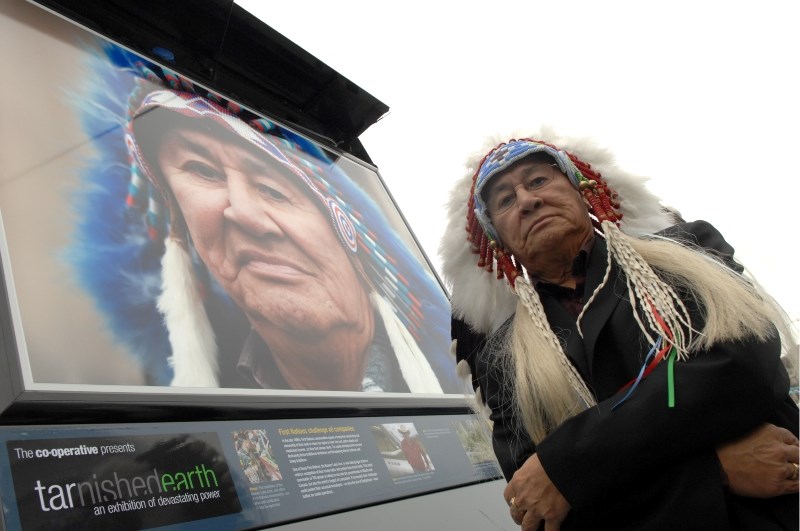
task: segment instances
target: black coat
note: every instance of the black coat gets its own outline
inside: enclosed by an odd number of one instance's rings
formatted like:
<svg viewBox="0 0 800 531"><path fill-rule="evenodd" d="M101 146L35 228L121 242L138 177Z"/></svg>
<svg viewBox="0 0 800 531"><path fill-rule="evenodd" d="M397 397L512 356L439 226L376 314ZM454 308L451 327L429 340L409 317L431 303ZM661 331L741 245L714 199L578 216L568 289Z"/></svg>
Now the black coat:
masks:
<svg viewBox="0 0 800 531"><path fill-rule="evenodd" d="M675 364L675 408L667 407L667 364L663 362L642 381L630 399L613 411L610 410L623 396L619 389L637 375L649 347L636 323L627 296L624 276L614 264L610 278L582 318L582 339L571 315L554 296L540 295L550 325L561 340L566 352L596 396L598 405L564 422L536 447L528 438L509 404L509 391L499 364L481 354L485 338L471 331L463 322L453 320L453 338L458 340L456 354L470 364L474 380L492 411L494 448L507 480L536 451L546 473L573 507L561 529L721 530L732 529L798 529L798 495L792 495L764 500L736 497L725 488L714 446L744 434L767 421L798 433L798 409L788 396L789 380L780 358L780 340L722 343ZM733 250L716 230L704 221L673 226L663 234L716 251L729 266L740 269L732 260ZM605 241L596 237L587 268L585 293L590 295L600 283L608 263ZM696 312L692 312L695 328L701 328Z"/></svg>

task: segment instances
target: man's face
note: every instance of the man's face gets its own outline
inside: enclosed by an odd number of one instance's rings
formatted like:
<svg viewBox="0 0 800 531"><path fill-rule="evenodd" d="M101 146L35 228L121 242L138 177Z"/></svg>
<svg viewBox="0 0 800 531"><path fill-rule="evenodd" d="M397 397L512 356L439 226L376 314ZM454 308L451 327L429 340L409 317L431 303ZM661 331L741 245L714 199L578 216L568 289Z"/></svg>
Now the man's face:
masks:
<svg viewBox="0 0 800 531"><path fill-rule="evenodd" d="M180 208L197 252L214 277L245 312L252 323L273 325L284 331L310 339L344 326L358 325L364 318L363 289L351 263L328 219L299 178L250 146L230 135L225 137L191 129L178 129L166 134L158 152L157 163Z"/></svg>
<svg viewBox="0 0 800 531"><path fill-rule="evenodd" d="M530 272L537 274L537 262L540 257L549 253L570 254L573 258L592 232L592 225L582 196L571 184L565 175L552 165L538 161L523 160L488 182L484 195L490 217L501 239L503 246L522 262Z"/></svg>

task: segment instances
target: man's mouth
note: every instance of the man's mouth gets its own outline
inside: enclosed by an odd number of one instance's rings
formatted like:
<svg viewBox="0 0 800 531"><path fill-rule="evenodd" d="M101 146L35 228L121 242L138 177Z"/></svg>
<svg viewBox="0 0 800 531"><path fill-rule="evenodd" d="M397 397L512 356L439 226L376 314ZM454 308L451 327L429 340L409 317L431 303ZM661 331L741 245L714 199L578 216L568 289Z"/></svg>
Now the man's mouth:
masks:
<svg viewBox="0 0 800 531"><path fill-rule="evenodd" d="M530 226L529 228L529 232L534 231L535 231L538 226L542 223L554 217L553 215L545 215L541 217L540 217L534 221L533 222Z"/></svg>
<svg viewBox="0 0 800 531"><path fill-rule="evenodd" d="M258 276L272 278L282 280L288 280L309 274L308 272L294 261L289 260L282 256L252 251L246 251L239 254L237 262L240 269L248 271Z"/></svg>

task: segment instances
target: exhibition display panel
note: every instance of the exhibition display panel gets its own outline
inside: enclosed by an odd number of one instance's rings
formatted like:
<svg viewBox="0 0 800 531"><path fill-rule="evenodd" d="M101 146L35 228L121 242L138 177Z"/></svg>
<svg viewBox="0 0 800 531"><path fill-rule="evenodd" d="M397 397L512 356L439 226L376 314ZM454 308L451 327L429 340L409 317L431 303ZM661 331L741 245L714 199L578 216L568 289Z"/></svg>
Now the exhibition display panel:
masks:
<svg viewBox="0 0 800 531"><path fill-rule="evenodd" d="M0 106L0 282L0 440L0 491L5 529L119 528L246 529L271 526L496 479L500 476L483 421L471 411L450 350L448 295L357 138L387 107L263 25L256 24L232 2L192 2L199 14L191 28L164 22L139 32L144 15L113 11L119 3L0 2L0 53L8 69ZM292 60L253 65L246 44L269 42L274 57ZM221 16L226 32L202 25ZM165 28L184 40L159 39ZM199 26L210 42L194 42Z"/></svg>

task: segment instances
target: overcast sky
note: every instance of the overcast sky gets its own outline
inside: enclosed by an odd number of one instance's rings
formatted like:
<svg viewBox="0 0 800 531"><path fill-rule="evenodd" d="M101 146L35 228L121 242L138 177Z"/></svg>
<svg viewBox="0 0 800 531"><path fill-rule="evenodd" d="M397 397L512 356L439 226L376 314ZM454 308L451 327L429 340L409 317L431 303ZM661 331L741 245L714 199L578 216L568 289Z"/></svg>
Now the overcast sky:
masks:
<svg viewBox="0 0 800 531"><path fill-rule="evenodd" d="M798 280L800 167L797 163L800 120L798 69L800 2L765 0L758 2L717 1L625 2L606 1L444 2L409 0L402 2L236 0L243 7L389 106L391 112L360 137L429 257L438 269L437 249L445 224L443 204L454 181L462 175L465 157L480 147L487 135L552 125L561 134L590 136L614 152L622 169L651 177L650 188L688 219L705 219L715 224L736 249L738 257L787 311L797 327L800 322L800 284Z"/></svg>

